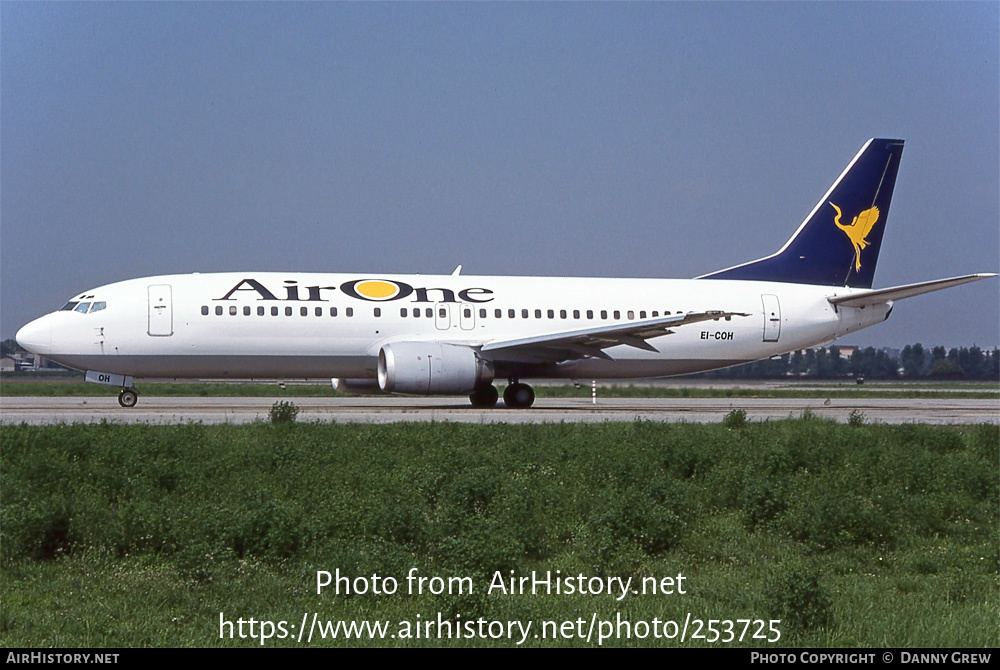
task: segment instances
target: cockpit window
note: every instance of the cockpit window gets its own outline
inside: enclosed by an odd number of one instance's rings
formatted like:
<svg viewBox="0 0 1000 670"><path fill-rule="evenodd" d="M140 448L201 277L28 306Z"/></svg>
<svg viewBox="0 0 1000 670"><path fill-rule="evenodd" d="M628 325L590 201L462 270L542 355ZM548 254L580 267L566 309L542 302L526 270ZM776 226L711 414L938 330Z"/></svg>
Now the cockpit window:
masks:
<svg viewBox="0 0 1000 670"><path fill-rule="evenodd" d="M62 307L60 311L75 311L85 314L100 311L106 309L106 301L87 302L71 301Z"/></svg>

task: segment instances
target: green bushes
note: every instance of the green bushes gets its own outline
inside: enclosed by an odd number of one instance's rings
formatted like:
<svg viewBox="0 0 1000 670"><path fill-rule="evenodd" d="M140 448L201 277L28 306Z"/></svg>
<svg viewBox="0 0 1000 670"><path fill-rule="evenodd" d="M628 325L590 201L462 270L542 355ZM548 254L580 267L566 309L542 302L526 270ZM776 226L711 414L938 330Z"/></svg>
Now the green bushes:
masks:
<svg viewBox="0 0 1000 670"><path fill-rule="evenodd" d="M172 552L204 540L237 556L295 558L325 535L378 539L420 553L489 526L518 546L522 556L544 561L565 550L582 549L599 558L630 547L649 557L678 548L694 518L730 510L740 515L747 529L782 533L812 551L855 545L893 546L910 535L933 535L992 520L986 500L996 500L995 448L989 449L990 429L871 426L849 427L809 420L750 424L733 434L710 427L645 424L593 427L465 427L441 426L385 427L299 426L297 431L270 434L263 426L94 426L4 429L3 558L50 559L86 546L116 555Z"/></svg>
<svg viewBox="0 0 1000 670"><path fill-rule="evenodd" d="M832 620L832 601L826 590L820 583L819 574L813 569L796 565L785 569L780 576L771 578L764 587L766 601L769 609L776 618L780 618L786 635L799 634L829 625Z"/></svg>
<svg viewBox="0 0 1000 670"><path fill-rule="evenodd" d="M747 422L747 415L745 410L741 409L733 409L723 418L723 425L732 430L743 428Z"/></svg>
<svg viewBox="0 0 1000 670"><path fill-rule="evenodd" d="M851 411L848 420L848 425L854 427L858 427L863 426L866 422L867 418L865 414L860 410L856 409Z"/></svg>
<svg viewBox="0 0 1000 670"><path fill-rule="evenodd" d="M276 401L270 409L268 414L270 423L274 424L293 423L299 412L299 408L293 403L289 401Z"/></svg>
<svg viewBox="0 0 1000 670"><path fill-rule="evenodd" d="M721 425L624 424L515 426L436 424L350 426L298 423L286 431L263 423L243 426L144 426L4 427L0 455L0 566L5 573L74 564L149 565L189 590L214 589L234 597L244 574L291 575L308 590L309 572L318 568L401 577L414 565L424 574L484 577L500 572L562 569L564 573L622 577L696 572L689 582L700 601L676 600L676 607L788 620L788 638L815 644L859 643L865 638L828 639L854 587L854 570L879 576L889 563L865 563L896 555L894 585L879 584L887 599L904 586L908 597L949 598L970 608L990 601L997 562L998 441L996 427L848 426L817 419L746 423L736 431ZM470 597L434 601L444 612L496 614L498 605L478 592ZM28 587L16 580L4 579L4 594ZM544 607L518 599L516 607Z"/></svg>

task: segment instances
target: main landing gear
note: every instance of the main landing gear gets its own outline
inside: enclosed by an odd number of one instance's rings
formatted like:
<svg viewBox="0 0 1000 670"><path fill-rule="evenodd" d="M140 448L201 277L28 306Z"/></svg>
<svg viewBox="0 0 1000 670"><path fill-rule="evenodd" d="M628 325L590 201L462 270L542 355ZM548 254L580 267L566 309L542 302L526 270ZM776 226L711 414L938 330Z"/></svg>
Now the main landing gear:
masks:
<svg viewBox="0 0 1000 670"><path fill-rule="evenodd" d="M535 394L531 386L521 383L511 378L503 393L503 397L506 407L513 409L527 409L534 403ZM491 384L476 389L468 396L473 407L479 409L494 408L500 396L496 388Z"/></svg>
<svg viewBox="0 0 1000 670"><path fill-rule="evenodd" d="M134 388L130 387L126 388L122 388L118 397L118 401L121 406L127 408L133 408L137 403L138 395Z"/></svg>
<svg viewBox="0 0 1000 670"><path fill-rule="evenodd" d="M473 407L479 409L484 409L493 408L496 404L499 398L499 394L495 386L491 385L478 388L473 390L469 397Z"/></svg>
<svg viewBox="0 0 1000 670"><path fill-rule="evenodd" d="M531 386L512 379L503 392L503 396L505 404L508 408L517 409L526 409L532 406L535 399L535 393Z"/></svg>

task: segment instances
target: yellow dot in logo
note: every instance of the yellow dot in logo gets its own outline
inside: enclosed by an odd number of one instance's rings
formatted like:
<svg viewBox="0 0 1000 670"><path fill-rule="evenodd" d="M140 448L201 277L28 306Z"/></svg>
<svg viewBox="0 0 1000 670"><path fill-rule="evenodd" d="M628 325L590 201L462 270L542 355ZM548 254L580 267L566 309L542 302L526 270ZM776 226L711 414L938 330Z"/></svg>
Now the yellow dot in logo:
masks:
<svg viewBox="0 0 1000 670"><path fill-rule="evenodd" d="M391 282L379 280L367 280L359 283L355 286L355 291L359 294L365 297L376 300L387 300L396 296L399 292L399 287L395 284Z"/></svg>

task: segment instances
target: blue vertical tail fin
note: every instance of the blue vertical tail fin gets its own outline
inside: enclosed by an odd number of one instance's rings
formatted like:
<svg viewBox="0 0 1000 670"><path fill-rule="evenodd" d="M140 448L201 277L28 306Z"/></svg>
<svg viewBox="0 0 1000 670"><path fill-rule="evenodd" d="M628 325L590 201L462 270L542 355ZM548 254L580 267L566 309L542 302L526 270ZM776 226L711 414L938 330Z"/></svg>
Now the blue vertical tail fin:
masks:
<svg viewBox="0 0 1000 670"><path fill-rule="evenodd" d="M903 147L903 140L871 139L866 143L792 236L778 252L767 257L705 275L699 278L753 280L871 288Z"/></svg>

